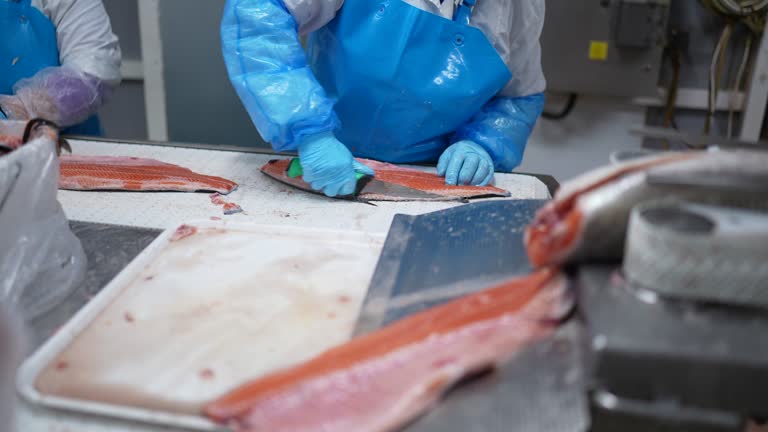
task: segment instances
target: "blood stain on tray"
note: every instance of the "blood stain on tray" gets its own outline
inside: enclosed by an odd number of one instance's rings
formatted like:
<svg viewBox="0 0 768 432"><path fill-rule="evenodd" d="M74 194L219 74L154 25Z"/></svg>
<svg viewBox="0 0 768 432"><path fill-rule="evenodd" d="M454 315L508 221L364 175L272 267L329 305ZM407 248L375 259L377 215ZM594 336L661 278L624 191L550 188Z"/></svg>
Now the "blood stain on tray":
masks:
<svg viewBox="0 0 768 432"><path fill-rule="evenodd" d="M201 379L208 380L212 380L215 376L215 374L213 370L209 368L208 368L201 370L199 374Z"/></svg>
<svg viewBox="0 0 768 432"><path fill-rule="evenodd" d="M67 361L61 360L56 363L56 370L61 371L65 370L69 368L69 364Z"/></svg>
<svg viewBox="0 0 768 432"><path fill-rule="evenodd" d="M339 303L345 304L350 302L350 298L347 296L343 295L338 298Z"/></svg>
<svg viewBox="0 0 768 432"><path fill-rule="evenodd" d="M331 312L327 314L327 318L330 319L335 319L337 316L337 314L333 312Z"/></svg>
<svg viewBox="0 0 768 432"><path fill-rule="evenodd" d="M126 322L131 323L135 322L135 318L133 314L131 312L127 312L124 314L124 318Z"/></svg>
<svg viewBox="0 0 768 432"><path fill-rule="evenodd" d="M171 241L178 241L191 236L197 233L197 229L196 227L184 224L179 227L174 234L171 239Z"/></svg>

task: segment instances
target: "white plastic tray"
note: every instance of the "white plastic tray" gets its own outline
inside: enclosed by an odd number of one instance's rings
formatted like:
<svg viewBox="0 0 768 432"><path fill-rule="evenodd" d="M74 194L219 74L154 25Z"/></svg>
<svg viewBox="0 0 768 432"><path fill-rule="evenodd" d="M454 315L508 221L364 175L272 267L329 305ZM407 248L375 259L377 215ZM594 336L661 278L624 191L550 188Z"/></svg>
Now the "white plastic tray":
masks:
<svg viewBox="0 0 768 432"><path fill-rule="evenodd" d="M37 377L71 345L76 346L78 335L101 331L94 325L111 313L110 308L116 308L127 297L135 297L134 291L141 290L142 283L136 282L145 278L144 272L158 270L151 265L159 263L177 230L173 229L165 232L116 277L105 289L80 311L21 367L17 379L17 387L21 395L29 401L47 407L160 425L206 431L227 430L200 416L114 404L42 394L36 387ZM384 241L384 235L371 235L359 232L345 232L281 226L204 221L187 223L201 230L222 229L229 233L256 233L280 238L279 244L284 244L287 250L300 260L314 255L324 257L328 256L328 245L347 245L337 247L354 251L354 271L344 272L344 282L349 281L350 286L343 288L352 293L347 301L356 308L349 325L349 334L340 334L341 330L336 329L335 334L325 336L329 346L349 337ZM339 278L338 263L324 270L325 264L315 267L312 280L324 282L322 272L333 272L329 279ZM250 260L263 261L277 253L274 242L265 242L270 250L257 251L264 257L253 257L254 246L250 246L249 254ZM317 328L310 323L305 330L312 333L312 340L317 339ZM217 265L209 265L205 269L216 277ZM327 295L327 289L338 289L334 287L315 287ZM321 342L308 351L324 349ZM295 362L302 360L297 357L290 359ZM301 355L311 355L315 353L307 352ZM93 323L96 330L89 328ZM346 318L353 312L346 312Z"/></svg>

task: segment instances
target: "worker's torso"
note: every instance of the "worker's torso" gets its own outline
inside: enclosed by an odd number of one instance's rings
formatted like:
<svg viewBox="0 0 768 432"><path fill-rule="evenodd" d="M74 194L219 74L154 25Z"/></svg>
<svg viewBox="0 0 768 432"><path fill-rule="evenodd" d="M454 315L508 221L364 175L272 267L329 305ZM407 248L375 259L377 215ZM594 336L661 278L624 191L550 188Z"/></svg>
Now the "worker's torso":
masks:
<svg viewBox="0 0 768 432"><path fill-rule="evenodd" d="M31 77L44 67L59 66L59 54L57 46L56 33L53 23L38 9L33 6L29 0L0 0L0 94L8 95L13 93L13 85L19 80Z"/></svg>
<svg viewBox="0 0 768 432"><path fill-rule="evenodd" d="M19 81L33 76L43 69L50 67L56 67L61 65L57 40L56 28L51 20L43 11L43 5L40 0L0 0L0 94L8 95L13 94L13 87ZM94 115L83 123L63 130L65 134L101 135L101 127L98 117Z"/></svg>
<svg viewBox="0 0 768 432"><path fill-rule="evenodd" d="M311 35L309 47L309 59L317 78L332 98L336 99L335 109L342 123L338 136L356 155L394 162L435 161L449 143L449 135L471 119L492 98L504 87L511 77L509 70L495 49L480 30L413 6L412 2L432 0L394 0L384 3L367 0L346 0L336 18L330 24Z"/></svg>

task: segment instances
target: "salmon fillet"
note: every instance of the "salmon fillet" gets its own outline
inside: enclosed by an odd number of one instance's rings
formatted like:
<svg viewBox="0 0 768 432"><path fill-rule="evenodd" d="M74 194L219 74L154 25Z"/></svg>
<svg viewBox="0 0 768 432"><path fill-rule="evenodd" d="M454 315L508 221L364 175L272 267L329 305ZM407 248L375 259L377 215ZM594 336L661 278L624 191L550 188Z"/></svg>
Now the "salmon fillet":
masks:
<svg viewBox="0 0 768 432"><path fill-rule="evenodd" d="M430 201L450 201L486 197L507 197L511 195L508 191L491 186L482 187L465 185L451 186L445 184L445 179L435 174L368 159L356 159L374 170L376 180L432 194ZM305 191L316 192L301 177L293 178L288 177L286 173L290 164L290 159L271 161L262 167L262 172L276 180ZM417 198L368 192L364 187L356 198L361 201L402 201L413 200Z"/></svg>
<svg viewBox="0 0 768 432"><path fill-rule="evenodd" d="M543 269L533 274L408 317L390 326L330 350L308 362L270 375L245 385L209 404L204 411L213 420L226 424L240 432L315 432L319 431L350 432L384 432L402 426L432 406L451 386L464 377L493 366L519 352L533 342L550 335L570 308L565 278L555 270Z"/></svg>
<svg viewBox="0 0 768 432"><path fill-rule="evenodd" d="M80 190L112 190L135 191L176 191L185 192L206 191L227 194L236 189L237 184L227 179L199 174L183 167L150 159L130 157L90 156L67 155L61 157L61 173L59 183L59 189Z"/></svg>

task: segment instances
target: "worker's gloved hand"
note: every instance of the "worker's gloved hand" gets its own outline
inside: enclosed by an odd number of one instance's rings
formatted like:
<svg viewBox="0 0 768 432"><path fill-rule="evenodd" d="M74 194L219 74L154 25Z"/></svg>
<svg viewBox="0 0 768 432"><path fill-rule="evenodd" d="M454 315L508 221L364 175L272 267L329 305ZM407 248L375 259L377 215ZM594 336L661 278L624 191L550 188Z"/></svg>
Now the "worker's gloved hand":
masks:
<svg viewBox="0 0 768 432"><path fill-rule="evenodd" d="M0 120L6 120L7 118L3 111L2 112L2 108L0 108Z"/></svg>
<svg viewBox="0 0 768 432"><path fill-rule="evenodd" d="M12 95L11 96L5 95L0 95L0 109L4 114L6 119L15 120L29 120L30 116L22 100L18 96Z"/></svg>
<svg viewBox="0 0 768 432"><path fill-rule="evenodd" d="M374 175L374 171L368 167L355 161L353 156L346 146L339 141L331 132L327 132L306 137L299 143L298 151L303 170L303 179L315 189L330 197L350 195L355 192L357 181L356 176L357 172L369 175Z"/></svg>
<svg viewBox="0 0 768 432"><path fill-rule="evenodd" d="M471 141L465 140L456 143L447 148L440 157L437 167L439 176L445 176L447 185L464 185L485 186L493 179L494 173L494 164L493 160L487 151L481 146Z"/></svg>

